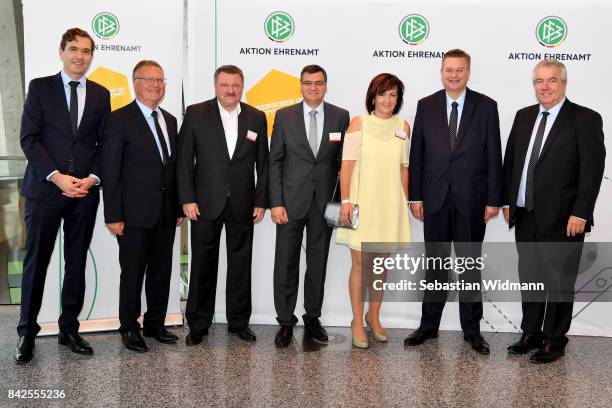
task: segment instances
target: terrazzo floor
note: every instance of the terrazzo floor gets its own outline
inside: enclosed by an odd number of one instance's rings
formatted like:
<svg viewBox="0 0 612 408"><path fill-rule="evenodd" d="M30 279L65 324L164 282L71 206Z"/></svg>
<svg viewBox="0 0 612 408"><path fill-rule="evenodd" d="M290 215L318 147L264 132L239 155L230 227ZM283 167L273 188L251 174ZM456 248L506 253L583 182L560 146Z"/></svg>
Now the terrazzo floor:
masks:
<svg viewBox="0 0 612 408"><path fill-rule="evenodd" d="M58 346L56 336L37 338L34 361L24 366L15 366L11 357L16 341L15 327L18 316L18 307L3 305L0 309L0 407L24 406L113 407L324 407L592 407L612 407L612 338L571 337L565 357L553 364L540 366L529 363L527 357L509 357L504 350L517 336L504 333L484 333L493 350L490 356L481 356L472 351L459 332L440 332L439 338L416 348L404 348L403 343L407 330L389 330L389 343L375 343L367 350L350 349L346 341L350 341L350 328L328 328L337 341L329 346L318 348L301 339L300 329L289 348L280 351L274 347L275 326L251 326L258 338L256 344L247 344L227 332L225 324L215 324L201 345L187 348L183 342L187 332L178 327L170 330L181 337L178 345L164 345L148 338L149 353L139 354L124 350L117 332L85 334L95 351L92 357L77 356L64 346ZM8 399L9 390L64 390L64 399Z"/></svg>

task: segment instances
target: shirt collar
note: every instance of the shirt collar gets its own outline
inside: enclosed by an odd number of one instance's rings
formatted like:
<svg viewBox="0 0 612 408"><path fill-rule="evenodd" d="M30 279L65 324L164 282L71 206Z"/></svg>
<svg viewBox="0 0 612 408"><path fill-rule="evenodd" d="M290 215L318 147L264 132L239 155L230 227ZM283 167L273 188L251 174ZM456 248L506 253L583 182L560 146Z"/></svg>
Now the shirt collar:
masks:
<svg viewBox="0 0 612 408"><path fill-rule="evenodd" d="M557 116L566 99L566 97L562 97L564 98L558 103L549 109L545 109L540 103L539 108L539 112L538 117L542 112L546 111L550 113L550 116Z"/></svg>
<svg viewBox="0 0 612 408"><path fill-rule="evenodd" d="M62 69L61 74L62 81L65 87L69 86L69 82L73 81L72 77L71 79ZM83 87L86 85L86 78L84 74L78 81Z"/></svg>
<svg viewBox="0 0 612 408"><path fill-rule="evenodd" d="M239 115L241 112L241 106L240 101L238 104L235 110L231 112L227 111L220 103L217 98L217 101L218 105L220 112L220 113L224 114L229 117L230 116L235 115Z"/></svg>
<svg viewBox="0 0 612 408"><path fill-rule="evenodd" d="M322 101L314 110L315 110L319 116L324 113L324 102ZM305 101L303 101L303 105L304 115L307 116L312 109Z"/></svg>
<svg viewBox="0 0 612 408"><path fill-rule="evenodd" d="M460 96L455 100L453 100L446 92L446 103L448 108L451 108L453 102L457 102L459 106L463 106L466 94L466 90L464 88L464 90Z"/></svg>
<svg viewBox="0 0 612 408"><path fill-rule="evenodd" d="M137 99L134 99L141 110L144 116L147 117L151 116L153 109L152 109L141 102ZM159 116L161 113L158 105L155 110L158 114Z"/></svg>

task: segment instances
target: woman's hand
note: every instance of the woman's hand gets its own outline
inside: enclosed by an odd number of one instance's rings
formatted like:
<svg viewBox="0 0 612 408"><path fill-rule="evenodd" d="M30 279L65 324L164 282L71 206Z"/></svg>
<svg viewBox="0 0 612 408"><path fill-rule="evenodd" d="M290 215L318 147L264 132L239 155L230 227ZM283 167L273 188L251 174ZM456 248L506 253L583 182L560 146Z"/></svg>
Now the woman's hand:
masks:
<svg viewBox="0 0 612 408"><path fill-rule="evenodd" d="M340 213L342 224L346 225L350 225L352 221L352 213L353 205L350 203L343 203L345 204L341 204L341 208Z"/></svg>

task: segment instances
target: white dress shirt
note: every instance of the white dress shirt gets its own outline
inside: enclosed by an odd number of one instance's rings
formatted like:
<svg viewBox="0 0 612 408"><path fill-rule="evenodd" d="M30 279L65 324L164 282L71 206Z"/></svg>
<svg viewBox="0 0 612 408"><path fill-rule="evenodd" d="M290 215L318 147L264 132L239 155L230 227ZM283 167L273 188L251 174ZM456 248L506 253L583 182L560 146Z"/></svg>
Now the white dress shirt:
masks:
<svg viewBox="0 0 612 408"><path fill-rule="evenodd" d="M239 102L235 110L230 112L224 109L218 101L217 101L219 108L220 114L225 135L227 144L228 152L231 159L233 156L238 136L238 117L241 111L241 107Z"/></svg>
<svg viewBox="0 0 612 408"><path fill-rule="evenodd" d="M320 146L322 138L323 133L324 113L324 102L321 102L314 110L318 113L315 115L317 126L317 153ZM305 127L308 141L310 137L308 133L310 128L310 113L313 109L303 100L304 117Z"/></svg>

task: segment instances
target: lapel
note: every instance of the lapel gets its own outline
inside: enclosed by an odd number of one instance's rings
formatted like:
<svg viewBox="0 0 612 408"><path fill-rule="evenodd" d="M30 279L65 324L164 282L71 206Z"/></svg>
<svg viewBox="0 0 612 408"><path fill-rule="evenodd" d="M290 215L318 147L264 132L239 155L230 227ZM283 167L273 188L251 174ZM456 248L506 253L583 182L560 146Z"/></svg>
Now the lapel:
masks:
<svg viewBox="0 0 612 408"><path fill-rule="evenodd" d="M62 112L63 122L65 129L65 134L72 140L72 128L70 118L70 114L63 82L62 80L61 73L58 73L54 79L54 84L53 89L55 93L56 103L58 107L63 107L59 109Z"/></svg>
<svg viewBox="0 0 612 408"><path fill-rule="evenodd" d="M435 111L434 123L437 124L437 131L433 132L434 135L437 135L441 138L440 143L446 147L450 153L450 142L448 122L446 102L446 93L444 89L438 92L437 101L434 102L436 106Z"/></svg>
<svg viewBox="0 0 612 408"><path fill-rule="evenodd" d="M163 166L163 164L155 138L155 136L152 131L142 111L135 100L130 105L131 112L135 117L135 122L138 126L139 130L138 134L141 134L146 141L146 145L148 146L148 150L158 159L158 163Z"/></svg>
<svg viewBox="0 0 612 408"><path fill-rule="evenodd" d="M169 113L164 110L160 108L165 121L167 130L170 147L171 152L170 161L174 161L176 154L176 130L172 126L173 122L170 118Z"/></svg>
<svg viewBox="0 0 612 408"><path fill-rule="evenodd" d="M332 111L327 103L323 102L323 109L324 113L322 137L317 152L317 159L323 157L323 150L328 148L330 143L329 142L329 136L331 119Z"/></svg>
<svg viewBox="0 0 612 408"><path fill-rule="evenodd" d="M528 149L533 128L539 112L539 105L533 105L525 114L525 118L521 124L521 129L518 136L519 138L516 143L517 149L517 157L519 161L515 168L518 173L517 175L520 183L521 176L526 160L526 156Z"/></svg>
<svg viewBox="0 0 612 408"><path fill-rule="evenodd" d="M232 158L237 157L237 153L239 149L242 145L246 136L248 124L248 114L245 108L245 105L240 101L241 112L238 116L238 127L237 138L235 147Z"/></svg>
<svg viewBox="0 0 612 408"><path fill-rule="evenodd" d="M308 138L305 126L304 114L303 101L293 106L295 107L294 113L295 115L295 122L297 129L296 136L298 140L307 150L312 158L315 159L315 157L310 146L308 142Z"/></svg>
<svg viewBox="0 0 612 408"><path fill-rule="evenodd" d="M91 81L86 79L85 89L86 89L85 101L82 118L78 127L78 131L82 129L86 123L91 112L92 102L95 98L93 87ZM81 132L77 132L77 139L78 137Z"/></svg>
<svg viewBox="0 0 612 408"><path fill-rule="evenodd" d="M566 98L552 127L550 130L540 154L538 160L538 164L550 149L551 144L557 139L559 135L561 130L565 125L572 115L569 114L572 109L572 103Z"/></svg>
<svg viewBox="0 0 612 408"><path fill-rule="evenodd" d="M210 111L209 110L211 116L210 120L215 126L214 137L220 145L227 160L231 160L229 156L229 151L223 126L221 118L217 99L215 98L210 101L211 104Z"/></svg>
<svg viewBox="0 0 612 408"><path fill-rule="evenodd" d="M473 112L476 105L472 91L466 88L466 93L464 101L464 104L459 122L459 128L457 134L457 138L456 142L455 151L457 151L460 144L464 138L464 135L468 126Z"/></svg>

